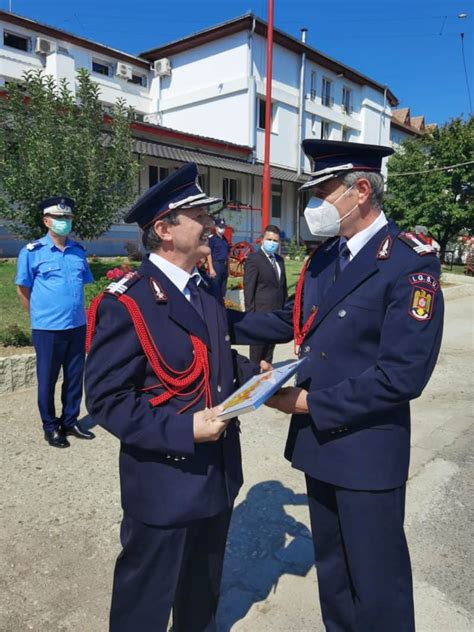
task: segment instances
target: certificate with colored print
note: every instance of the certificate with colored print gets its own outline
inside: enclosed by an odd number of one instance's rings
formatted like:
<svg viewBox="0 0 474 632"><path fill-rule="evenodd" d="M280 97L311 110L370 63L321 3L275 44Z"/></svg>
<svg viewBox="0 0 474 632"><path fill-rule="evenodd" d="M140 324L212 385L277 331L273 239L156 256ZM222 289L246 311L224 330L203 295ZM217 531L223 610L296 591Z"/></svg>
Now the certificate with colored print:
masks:
<svg viewBox="0 0 474 632"><path fill-rule="evenodd" d="M296 372L301 363L307 359L304 358L300 360L279 363L270 371L254 376L230 396L222 403L224 410L218 419L223 420L238 416L242 414L250 412L258 408L281 388Z"/></svg>

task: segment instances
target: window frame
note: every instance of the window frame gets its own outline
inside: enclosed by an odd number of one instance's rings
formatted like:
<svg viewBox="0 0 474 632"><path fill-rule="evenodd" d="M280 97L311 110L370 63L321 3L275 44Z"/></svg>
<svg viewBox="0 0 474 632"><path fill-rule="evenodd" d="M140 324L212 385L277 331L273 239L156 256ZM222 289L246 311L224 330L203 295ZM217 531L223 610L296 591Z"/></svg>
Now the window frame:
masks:
<svg viewBox="0 0 474 632"><path fill-rule="evenodd" d="M347 86L343 86L342 91L341 108L343 112L349 115L353 113L353 90ZM348 95L348 99L344 98ZM348 103L345 102L348 101Z"/></svg>
<svg viewBox="0 0 474 632"><path fill-rule="evenodd" d="M24 52L31 53L33 49L33 42L32 38L26 35L21 34L17 32L11 31L8 29L3 29L3 45L10 49L17 50ZM5 42L5 38L7 35L26 41L26 49L15 46L13 46Z"/></svg>
<svg viewBox="0 0 474 632"><path fill-rule="evenodd" d="M224 176L222 180L222 197L225 204L234 201L239 200L240 179ZM226 183L229 183L230 187L227 191L227 194L231 194L233 186L234 185L230 183L235 183L235 196L233 197L230 195L226 195Z"/></svg>
<svg viewBox="0 0 474 632"><path fill-rule="evenodd" d="M331 132L332 131L331 126L331 122L327 120L323 119L321 120L320 139L323 140L330 140ZM327 135L325 134L325 130L327 130Z"/></svg>
<svg viewBox="0 0 474 632"><path fill-rule="evenodd" d="M311 101L315 101L317 96L317 71L313 70L311 70L310 79L310 99Z"/></svg>
<svg viewBox="0 0 474 632"><path fill-rule="evenodd" d="M91 73L97 76L103 77L107 77L112 78L114 75L114 69L112 63L101 60L96 58L92 58L91 65ZM108 73L104 73L98 70L94 69L94 65L98 65L108 69Z"/></svg>
<svg viewBox="0 0 474 632"><path fill-rule="evenodd" d="M333 92L333 81L329 78L323 75L322 80L322 85L321 102L323 106L332 108L334 104L334 98L332 94ZM329 90L325 90L325 86L329 86Z"/></svg>

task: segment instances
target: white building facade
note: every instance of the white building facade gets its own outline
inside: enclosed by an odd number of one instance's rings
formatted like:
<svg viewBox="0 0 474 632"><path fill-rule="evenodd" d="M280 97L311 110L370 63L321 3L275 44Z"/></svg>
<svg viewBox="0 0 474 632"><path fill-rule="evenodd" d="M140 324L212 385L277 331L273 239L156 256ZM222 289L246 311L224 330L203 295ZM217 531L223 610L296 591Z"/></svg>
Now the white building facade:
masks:
<svg viewBox="0 0 474 632"><path fill-rule="evenodd" d="M39 69L51 75L58 81L65 78L74 92L77 70L85 67L99 86L105 110L120 97L135 109L137 120L133 130L141 167L137 192L141 192L187 160L193 160L198 164L205 188L212 194L256 208L260 208L265 119L266 67L266 23L251 15L243 16L172 43L134 56L10 13L0 11L0 85L20 79L25 71ZM271 221L279 225L288 238L299 235L299 216L302 205L297 190L311 166L300 150L302 138L320 138L389 145L391 111L398 101L387 88L280 31L274 31L271 140L272 194ZM259 212L227 212L236 233L236 239L254 239L261 229Z"/></svg>

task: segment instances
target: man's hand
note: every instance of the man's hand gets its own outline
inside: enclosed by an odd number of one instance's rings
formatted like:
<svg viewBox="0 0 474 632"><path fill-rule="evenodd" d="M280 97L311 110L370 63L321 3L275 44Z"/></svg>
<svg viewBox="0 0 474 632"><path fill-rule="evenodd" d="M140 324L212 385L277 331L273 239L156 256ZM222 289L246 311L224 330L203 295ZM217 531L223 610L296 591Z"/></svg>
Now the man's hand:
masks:
<svg viewBox="0 0 474 632"><path fill-rule="evenodd" d="M193 427L194 443L217 441L226 428L230 420L222 421L219 420L218 415L222 413L224 409L223 406L216 406L216 407L198 412L193 415Z"/></svg>
<svg viewBox="0 0 474 632"><path fill-rule="evenodd" d="M276 409L287 414L307 414L309 411L307 403L307 391L298 387L287 387L281 389L265 403L266 405Z"/></svg>
<svg viewBox="0 0 474 632"><path fill-rule="evenodd" d="M261 360L260 363L260 373L264 373L273 370L273 368L272 364L269 363L264 360Z"/></svg>
<svg viewBox="0 0 474 632"><path fill-rule="evenodd" d="M214 279L217 275L217 274L214 268L210 268L208 274L210 278Z"/></svg>

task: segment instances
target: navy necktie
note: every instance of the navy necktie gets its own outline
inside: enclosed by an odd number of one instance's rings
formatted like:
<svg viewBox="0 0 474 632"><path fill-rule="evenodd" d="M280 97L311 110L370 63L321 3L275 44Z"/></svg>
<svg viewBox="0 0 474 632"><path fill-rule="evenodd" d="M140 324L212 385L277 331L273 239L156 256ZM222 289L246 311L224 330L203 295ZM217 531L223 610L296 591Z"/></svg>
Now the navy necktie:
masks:
<svg viewBox="0 0 474 632"><path fill-rule="evenodd" d="M204 321L204 315L202 303L198 287L197 280L197 276L191 276L187 283L187 287L189 291L190 295L190 302L191 304L201 317Z"/></svg>
<svg viewBox="0 0 474 632"><path fill-rule="evenodd" d="M350 251L345 240L341 240L338 245L339 253L336 266L336 270L335 279L339 276L349 263L350 261Z"/></svg>

